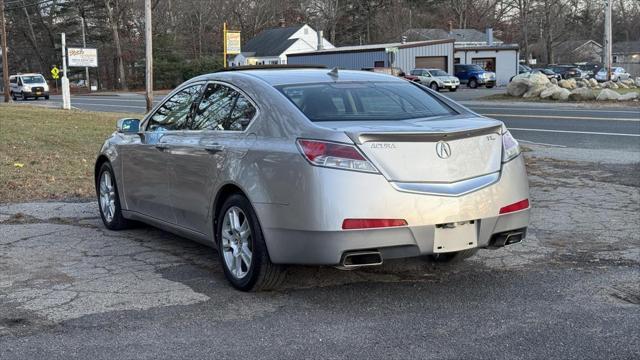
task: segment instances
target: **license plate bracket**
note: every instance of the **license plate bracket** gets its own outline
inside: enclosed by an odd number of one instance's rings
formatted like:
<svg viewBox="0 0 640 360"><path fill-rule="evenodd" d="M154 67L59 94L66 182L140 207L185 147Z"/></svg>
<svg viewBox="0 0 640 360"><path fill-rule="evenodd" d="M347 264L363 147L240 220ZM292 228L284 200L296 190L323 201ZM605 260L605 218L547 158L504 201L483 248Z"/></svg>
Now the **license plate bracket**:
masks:
<svg viewBox="0 0 640 360"><path fill-rule="evenodd" d="M478 229L479 222L476 220L468 220L470 221L450 222L452 223L437 224L435 230L433 248L433 253L442 253L459 251L477 247Z"/></svg>

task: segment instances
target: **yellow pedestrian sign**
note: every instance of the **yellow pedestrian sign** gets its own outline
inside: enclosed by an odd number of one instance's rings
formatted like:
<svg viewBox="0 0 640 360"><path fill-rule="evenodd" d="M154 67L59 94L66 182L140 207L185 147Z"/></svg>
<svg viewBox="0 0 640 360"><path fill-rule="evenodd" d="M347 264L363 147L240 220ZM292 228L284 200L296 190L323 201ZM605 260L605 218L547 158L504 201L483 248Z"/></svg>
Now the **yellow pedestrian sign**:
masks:
<svg viewBox="0 0 640 360"><path fill-rule="evenodd" d="M60 70L55 66L51 69L51 74L53 78L57 80L59 78L59 74Z"/></svg>

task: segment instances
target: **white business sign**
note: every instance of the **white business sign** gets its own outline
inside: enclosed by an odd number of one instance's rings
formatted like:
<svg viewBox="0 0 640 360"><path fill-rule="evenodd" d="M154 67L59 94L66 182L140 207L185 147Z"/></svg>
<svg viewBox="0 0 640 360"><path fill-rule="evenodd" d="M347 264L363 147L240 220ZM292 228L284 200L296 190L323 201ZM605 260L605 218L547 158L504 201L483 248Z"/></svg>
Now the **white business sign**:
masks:
<svg viewBox="0 0 640 360"><path fill-rule="evenodd" d="M97 49L91 48L67 48L68 58L68 65L71 67L98 67L97 53Z"/></svg>

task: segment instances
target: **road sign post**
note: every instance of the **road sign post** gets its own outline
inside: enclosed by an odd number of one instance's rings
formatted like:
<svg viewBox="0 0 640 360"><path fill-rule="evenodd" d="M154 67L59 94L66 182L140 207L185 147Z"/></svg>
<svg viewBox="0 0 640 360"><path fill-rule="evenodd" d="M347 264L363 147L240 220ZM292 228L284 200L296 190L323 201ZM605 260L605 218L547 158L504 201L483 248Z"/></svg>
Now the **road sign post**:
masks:
<svg viewBox="0 0 640 360"><path fill-rule="evenodd" d="M59 74L59 70L55 64L51 70L51 74L55 84L56 94L58 91L58 84Z"/></svg>
<svg viewBox="0 0 640 360"><path fill-rule="evenodd" d="M71 108L70 101L70 92L69 81L67 75L67 71L66 48L66 42L65 33L62 33L61 36L62 54L63 66L63 76L61 82L62 93L63 101L62 108L68 110Z"/></svg>

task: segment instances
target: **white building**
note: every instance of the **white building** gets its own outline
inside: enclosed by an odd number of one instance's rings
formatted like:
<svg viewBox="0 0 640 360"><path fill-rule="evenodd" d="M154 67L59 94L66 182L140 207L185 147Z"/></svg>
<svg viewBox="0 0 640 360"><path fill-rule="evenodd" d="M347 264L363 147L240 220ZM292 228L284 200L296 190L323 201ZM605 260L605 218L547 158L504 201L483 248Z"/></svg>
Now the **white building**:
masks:
<svg viewBox="0 0 640 360"><path fill-rule="evenodd" d="M413 41L444 39L451 39L455 40L454 49L454 64L476 64L487 70L495 71L497 85L507 85L512 77L518 74L519 48L518 44L505 44L499 39L494 37L492 29L488 28L486 32L482 32L474 29L449 29L449 31L441 29L410 29L403 34L408 40Z"/></svg>
<svg viewBox="0 0 640 360"><path fill-rule="evenodd" d="M442 40L377 44L339 47L289 55L289 64L312 65L324 65L330 68L336 67L344 69L358 70L371 68L390 67L398 68L406 73L415 68L439 68L451 74L453 70L453 46L454 40L446 39Z"/></svg>
<svg viewBox="0 0 640 360"><path fill-rule="evenodd" d="M322 31L317 32L307 24L288 27L280 27L268 29L261 32L242 46L242 53L235 56L230 64L231 66L252 65L275 64L287 64L287 56L291 54L307 52L322 49L330 49L335 47L322 36Z"/></svg>

